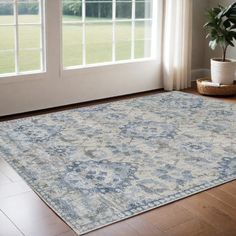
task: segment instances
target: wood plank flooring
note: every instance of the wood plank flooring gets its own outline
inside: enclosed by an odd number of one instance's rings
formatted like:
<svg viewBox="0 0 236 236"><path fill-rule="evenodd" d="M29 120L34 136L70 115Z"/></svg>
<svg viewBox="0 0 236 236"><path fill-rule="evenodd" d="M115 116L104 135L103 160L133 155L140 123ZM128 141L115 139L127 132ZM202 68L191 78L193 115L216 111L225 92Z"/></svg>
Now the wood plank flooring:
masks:
<svg viewBox="0 0 236 236"><path fill-rule="evenodd" d="M231 182L165 206L156 209L132 218L106 227L85 235L88 236L236 236L236 181ZM77 235L38 197L8 164L4 160L0 159L0 236L73 236ZM236 97L222 100L236 103ZM17 117L40 114L43 112L38 112L29 114L19 115ZM1 120L14 119L16 116L2 118ZM196 93L195 89L190 89L185 92Z"/></svg>

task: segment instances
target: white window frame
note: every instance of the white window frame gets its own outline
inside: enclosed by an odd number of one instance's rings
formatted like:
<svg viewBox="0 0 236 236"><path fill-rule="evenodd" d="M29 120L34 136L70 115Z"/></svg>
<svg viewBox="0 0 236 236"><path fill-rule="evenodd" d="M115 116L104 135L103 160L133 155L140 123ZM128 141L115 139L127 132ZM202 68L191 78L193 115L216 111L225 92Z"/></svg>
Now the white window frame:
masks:
<svg viewBox="0 0 236 236"><path fill-rule="evenodd" d="M107 62L94 63L88 64L86 62L86 24L95 23L104 23L104 21L94 20L93 22L92 20L86 21L86 1L82 0L82 21L76 21L64 23L62 20L62 0L60 0L61 8L61 50L63 51L63 31L62 29L64 24L82 24L82 48L83 56L81 65L69 66L64 66L63 59L63 52L61 56L61 63L62 73L66 74L67 72L75 70L79 70L88 68L115 65L139 62L143 62L153 60L155 60L156 55L155 44L154 40L156 39L155 24L156 17L156 13L154 9L156 9L156 0L149 0L152 5L151 18L136 18L136 0L129 0L132 5L132 9L131 18L123 20L123 19L116 18L116 0L111 0L112 4L112 20L106 20L105 23L112 23L112 60ZM132 24L131 29L131 58L124 60L116 60L116 23L120 22L129 22ZM135 58L135 22L151 22L152 25L151 30L151 38L145 38L141 40L151 40L150 52L150 56L141 58ZM108 1L103 3L109 3ZM142 2L142 0L139 1Z"/></svg>
<svg viewBox="0 0 236 236"><path fill-rule="evenodd" d="M24 79L32 75L36 75L38 78L37 74L45 73L46 71L46 50L45 29L45 0L38 0L34 2L26 2L29 3L39 3L39 22L37 23L19 23L18 4L18 0L12 0L12 2L0 2L3 3L9 3L13 5L13 11L14 23L4 24L0 24L0 27L14 27L14 36L15 40L14 45L14 49L0 50L0 52L14 52L15 54L15 72L9 73L0 73L0 79L6 77L12 77L13 81L17 77L22 77ZM27 51L39 51L40 53L40 70L26 71L21 72L19 66L19 55L20 51L19 44L19 26L39 26L40 28L40 48L25 48L22 50Z"/></svg>

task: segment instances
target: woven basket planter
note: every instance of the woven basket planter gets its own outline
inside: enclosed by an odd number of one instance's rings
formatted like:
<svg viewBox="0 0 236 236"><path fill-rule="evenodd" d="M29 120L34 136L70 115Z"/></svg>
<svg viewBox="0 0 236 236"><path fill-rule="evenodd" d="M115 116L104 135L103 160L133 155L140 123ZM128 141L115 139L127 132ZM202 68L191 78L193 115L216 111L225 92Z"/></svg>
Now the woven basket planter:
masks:
<svg viewBox="0 0 236 236"><path fill-rule="evenodd" d="M234 84L230 85L225 85L213 86L204 84L203 81L211 82L212 81L208 78L204 78L202 79L198 79L197 82L197 88L199 93L203 95L214 96L231 96L236 95L236 81L234 81Z"/></svg>

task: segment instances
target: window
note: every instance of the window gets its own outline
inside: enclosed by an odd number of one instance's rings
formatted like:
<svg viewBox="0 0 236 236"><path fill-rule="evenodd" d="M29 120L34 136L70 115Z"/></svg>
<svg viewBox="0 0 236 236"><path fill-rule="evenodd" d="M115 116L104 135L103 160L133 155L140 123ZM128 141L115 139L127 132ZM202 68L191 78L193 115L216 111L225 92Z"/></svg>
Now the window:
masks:
<svg viewBox="0 0 236 236"><path fill-rule="evenodd" d="M151 57L152 19L152 0L62 0L63 17L62 21L63 49L63 62L64 68L82 66L93 64L109 62L114 62L126 60L132 60Z"/></svg>
<svg viewBox="0 0 236 236"><path fill-rule="evenodd" d="M43 10L44 6L42 0L0 0L0 75L11 74L15 74L30 73L44 70L44 29Z"/></svg>

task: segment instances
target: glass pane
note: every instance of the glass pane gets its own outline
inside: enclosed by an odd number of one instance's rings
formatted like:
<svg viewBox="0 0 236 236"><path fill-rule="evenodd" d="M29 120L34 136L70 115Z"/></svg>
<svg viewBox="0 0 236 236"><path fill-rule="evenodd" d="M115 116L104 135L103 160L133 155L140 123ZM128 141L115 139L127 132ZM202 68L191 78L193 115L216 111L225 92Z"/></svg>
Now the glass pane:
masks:
<svg viewBox="0 0 236 236"><path fill-rule="evenodd" d="M82 19L82 1L80 0L63 0L62 5L63 3L63 22L74 21L81 21Z"/></svg>
<svg viewBox="0 0 236 236"><path fill-rule="evenodd" d="M4 50L13 49L15 48L15 27L13 26L0 26L0 50Z"/></svg>
<svg viewBox="0 0 236 236"><path fill-rule="evenodd" d="M132 2L127 0L123 0L121 1L116 1L116 18L130 19L132 16Z"/></svg>
<svg viewBox="0 0 236 236"><path fill-rule="evenodd" d="M106 3L97 1L99 2L90 2L86 3L86 20L111 20L112 18L112 3L111 1Z"/></svg>
<svg viewBox="0 0 236 236"><path fill-rule="evenodd" d="M151 39L152 26L152 22L150 21L137 21L139 22L135 22L135 38L136 40L145 39Z"/></svg>
<svg viewBox="0 0 236 236"><path fill-rule="evenodd" d="M136 60L138 58L146 58L151 56L151 40L136 40L135 43L135 56Z"/></svg>
<svg viewBox="0 0 236 236"><path fill-rule="evenodd" d="M126 60L131 59L131 41L119 41L121 42L116 42L116 59L117 61L122 60Z"/></svg>
<svg viewBox="0 0 236 236"><path fill-rule="evenodd" d="M131 22L117 22L115 26L116 41L129 41L131 40L132 24Z"/></svg>
<svg viewBox="0 0 236 236"><path fill-rule="evenodd" d="M115 30L116 28L115 36L116 34L116 60L127 60L131 58L131 41L132 23L130 22L117 22L116 25Z"/></svg>
<svg viewBox="0 0 236 236"><path fill-rule="evenodd" d="M90 64L104 62L108 62L112 60L112 24L110 23L93 23L89 24L86 24L86 56L87 64Z"/></svg>
<svg viewBox="0 0 236 236"><path fill-rule="evenodd" d="M64 24L63 27L63 53L64 67L80 65L82 64L82 57L83 59L82 50L82 25Z"/></svg>
<svg viewBox="0 0 236 236"><path fill-rule="evenodd" d="M89 64L99 63L106 62L110 62L112 59L112 43L108 44L109 43L99 43L95 44L87 44L86 47L86 63Z"/></svg>
<svg viewBox="0 0 236 236"><path fill-rule="evenodd" d="M3 1L6 3L4 3L0 1L0 24L13 24L14 22L14 15L13 4L11 3L7 3L9 2L13 2L11 1Z"/></svg>
<svg viewBox="0 0 236 236"><path fill-rule="evenodd" d="M20 49L27 48L40 48L40 26L30 26L22 25L24 26L19 26L19 45Z"/></svg>
<svg viewBox="0 0 236 236"><path fill-rule="evenodd" d="M18 22L21 23L38 23L40 22L39 7L39 2L31 0L31 1L24 0L26 1L20 0L22 1L18 1Z"/></svg>
<svg viewBox="0 0 236 236"><path fill-rule="evenodd" d="M74 22L81 22L82 20L81 16L71 15L63 15L63 23Z"/></svg>
<svg viewBox="0 0 236 236"><path fill-rule="evenodd" d="M141 21L139 22L135 22L135 58L141 58L150 57L151 55L151 29L152 25L151 21Z"/></svg>
<svg viewBox="0 0 236 236"><path fill-rule="evenodd" d="M112 24L110 23L88 23L90 24L86 24L86 42L87 44L96 43L103 43L107 42L108 43L112 43Z"/></svg>
<svg viewBox="0 0 236 236"><path fill-rule="evenodd" d="M30 71L39 70L41 69L41 64L40 57L41 59L41 54L40 50L33 51L27 50L25 51L23 50L19 52L19 66L20 72Z"/></svg>
<svg viewBox="0 0 236 236"><path fill-rule="evenodd" d="M150 18L148 19L152 18L152 2L153 1L149 0L144 1L136 0L135 17L138 19L145 19Z"/></svg>
<svg viewBox="0 0 236 236"><path fill-rule="evenodd" d="M15 56L14 52L1 52L0 50L0 74L8 73L12 73L15 72Z"/></svg>

